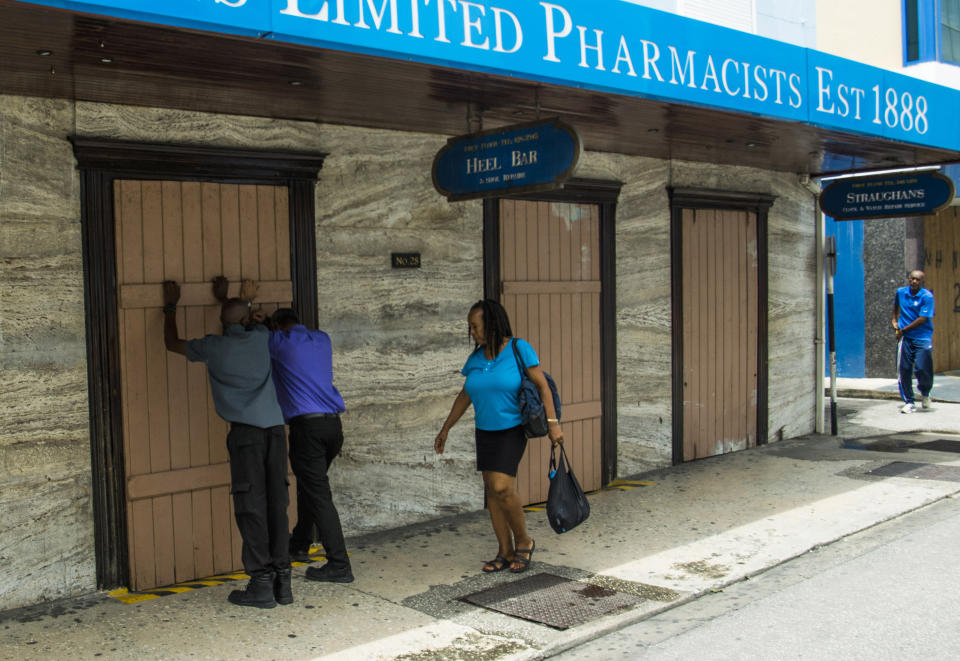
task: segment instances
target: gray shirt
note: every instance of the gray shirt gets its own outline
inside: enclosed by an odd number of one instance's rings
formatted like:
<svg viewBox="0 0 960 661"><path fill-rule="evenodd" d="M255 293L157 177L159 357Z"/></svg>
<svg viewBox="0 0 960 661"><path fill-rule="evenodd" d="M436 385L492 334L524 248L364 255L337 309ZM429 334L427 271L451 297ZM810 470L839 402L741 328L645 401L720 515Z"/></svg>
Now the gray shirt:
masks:
<svg viewBox="0 0 960 661"><path fill-rule="evenodd" d="M207 366L211 391L217 414L227 422L245 424L263 428L284 424L284 418L278 402L271 374L271 363L268 345L269 332L263 325L257 325L248 330L238 323L226 327L223 335L210 335L185 342L185 356L191 362L204 362Z"/></svg>

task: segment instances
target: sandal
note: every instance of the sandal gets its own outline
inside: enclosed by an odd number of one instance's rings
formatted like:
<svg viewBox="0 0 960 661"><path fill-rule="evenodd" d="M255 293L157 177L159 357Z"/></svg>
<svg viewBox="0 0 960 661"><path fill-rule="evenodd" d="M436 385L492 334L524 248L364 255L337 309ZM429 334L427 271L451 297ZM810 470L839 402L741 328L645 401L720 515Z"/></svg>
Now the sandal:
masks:
<svg viewBox="0 0 960 661"><path fill-rule="evenodd" d="M514 558L511 564L516 564L521 566L515 568L511 566L510 570L513 573L521 573L526 571L530 566L535 548L535 541L531 539L531 547L528 549L516 549L514 553Z"/></svg>
<svg viewBox="0 0 960 661"><path fill-rule="evenodd" d="M494 559L486 562L483 567L482 571L485 573L494 573L508 568L510 564L509 560L500 554L498 554Z"/></svg>

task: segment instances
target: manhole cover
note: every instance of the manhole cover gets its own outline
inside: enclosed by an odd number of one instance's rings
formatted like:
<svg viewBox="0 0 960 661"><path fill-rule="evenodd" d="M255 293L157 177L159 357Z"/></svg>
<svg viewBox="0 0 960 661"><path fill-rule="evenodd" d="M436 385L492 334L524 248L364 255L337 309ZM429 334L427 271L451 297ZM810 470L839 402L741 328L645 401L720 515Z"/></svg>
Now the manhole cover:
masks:
<svg viewBox="0 0 960 661"><path fill-rule="evenodd" d="M910 462L893 462L867 472L868 474L883 477L900 477L960 482L960 467Z"/></svg>
<svg viewBox="0 0 960 661"><path fill-rule="evenodd" d="M944 439L937 439L933 441L915 444L914 448L921 449L945 452L960 453L960 441Z"/></svg>
<svg viewBox="0 0 960 661"><path fill-rule="evenodd" d="M559 630L564 630L596 618L641 603L641 598L596 585L572 580L546 573L542 573L462 597L461 601L515 617L543 624Z"/></svg>

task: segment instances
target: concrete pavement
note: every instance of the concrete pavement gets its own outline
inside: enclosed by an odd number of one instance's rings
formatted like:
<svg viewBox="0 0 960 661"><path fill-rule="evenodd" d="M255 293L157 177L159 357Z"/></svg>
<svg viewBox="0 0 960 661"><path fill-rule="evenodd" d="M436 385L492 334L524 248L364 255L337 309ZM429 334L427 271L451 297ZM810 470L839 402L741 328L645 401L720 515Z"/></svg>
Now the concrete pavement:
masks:
<svg viewBox="0 0 960 661"><path fill-rule="evenodd" d="M815 548L959 492L946 467L924 477L878 477L867 472L895 461L955 467L960 480L960 454L910 447L911 443L942 439L960 441L960 404L938 402L932 412L901 415L895 401L846 399L840 401L840 437L813 435L635 476L649 485L628 485L591 494L591 519L566 535L553 534L542 511L526 515L537 549L531 570L524 575L479 573L482 562L495 554L496 544L484 511L349 540L356 581L349 585L306 582L302 567L294 569L294 604L264 611L230 606L225 597L237 585L224 584L127 605L103 593L0 614L0 659L106 658L219 659L540 659L773 567ZM560 630L465 603L460 598L498 585L545 573L582 582L583 595L625 594L637 598L636 605Z"/></svg>
<svg viewBox="0 0 960 661"><path fill-rule="evenodd" d="M900 399L897 378L873 378L869 379L853 378L837 378L838 396L847 398ZM935 375L931 398L936 402L945 402L960 403L960 371L953 371ZM830 387L830 382L828 377L825 384L826 391L829 397ZM915 395L919 398L919 393L914 382Z"/></svg>

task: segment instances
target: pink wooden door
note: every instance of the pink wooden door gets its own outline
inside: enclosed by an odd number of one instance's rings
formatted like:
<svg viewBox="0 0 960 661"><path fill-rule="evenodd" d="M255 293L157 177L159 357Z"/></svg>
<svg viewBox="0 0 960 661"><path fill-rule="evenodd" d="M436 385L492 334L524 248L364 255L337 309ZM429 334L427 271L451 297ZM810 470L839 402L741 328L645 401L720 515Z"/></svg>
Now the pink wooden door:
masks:
<svg viewBox="0 0 960 661"><path fill-rule="evenodd" d="M683 209L682 213L683 349L683 460L691 460L755 446L757 442L757 365L758 319L757 288L758 278L756 214L743 211L703 209Z"/></svg>
<svg viewBox="0 0 960 661"><path fill-rule="evenodd" d="M583 489L592 491L601 487L602 454L601 357L600 313L601 277L599 223L599 206L587 204L501 200L500 205L500 250L502 302L509 315L515 336L528 340L537 352L543 368L556 380L562 399L562 416L566 450ZM547 471L551 443L545 438L530 439L526 454L519 467L517 485L524 504L546 501L548 484Z"/></svg>
<svg viewBox="0 0 960 661"><path fill-rule="evenodd" d="M180 282L182 294L177 313L180 337L192 338L220 332L219 307L212 294L210 280L222 273L233 282L230 295L236 295L241 277L260 281L258 300L268 312L291 301L288 197L285 187L246 186L193 182L124 180L115 182L115 215L124 451L126 466L130 588L143 590L240 569L240 537L233 518L225 424L215 413L207 381L206 367L164 350L161 283L168 278ZM295 516L294 487L291 483L291 514Z"/></svg>

